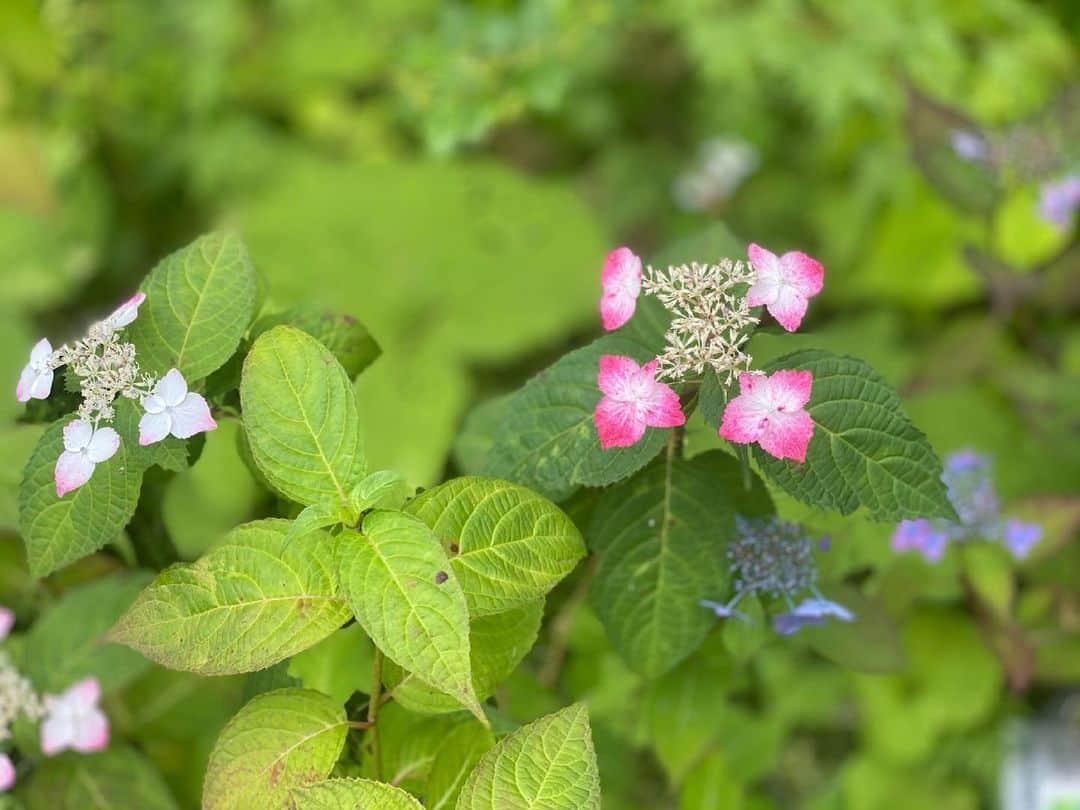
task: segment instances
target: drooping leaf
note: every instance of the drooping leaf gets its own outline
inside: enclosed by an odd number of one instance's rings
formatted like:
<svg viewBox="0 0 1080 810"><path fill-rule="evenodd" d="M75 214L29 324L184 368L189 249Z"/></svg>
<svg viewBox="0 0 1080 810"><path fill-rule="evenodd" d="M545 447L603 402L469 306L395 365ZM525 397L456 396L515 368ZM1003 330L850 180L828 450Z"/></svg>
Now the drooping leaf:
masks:
<svg viewBox="0 0 1080 810"><path fill-rule="evenodd" d="M57 694L83 678L91 675L97 678L103 691L108 692L122 686L146 670L150 664L137 653L118 644L105 641L105 633L132 603L151 577L146 572L114 573L73 589L41 615L26 636L26 673L39 691Z"/></svg>
<svg viewBox="0 0 1080 810"><path fill-rule="evenodd" d="M292 788L323 780L329 774L341 751L348 730L344 709L327 696L310 690L287 688L259 695L244 706L222 731L211 752L203 790L203 809L208 810L244 810L255 807L284 807Z"/></svg>
<svg viewBox="0 0 1080 810"><path fill-rule="evenodd" d="M701 599L717 599L725 593L728 574L725 546L733 534L735 512L748 516L768 513L772 507L759 480L754 480L752 490L744 490L742 474L735 460L722 451L710 451L685 461L670 453L631 479L604 492L587 533L590 544L600 560L590 597L599 617L617 650L631 667L649 677L657 677L678 664L699 645L716 620L712 612L700 604Z"/></svg>
<svg viewBox="0 0 1080 810"><path fill-rule="evenodd" d="M907 419L897 393L868 366L856 358L836 356L819 350L803 350L777 359L767 367L770 372L780 368L809 370L814 374L813 385L807 409L816 424L804 463L777 459L754 446L754 456L764 475L794 497L811 505L848 514L865 505L872 518L885 521L924 517L954 517L941 477L942 466L925 436Z"/></svg>
<svg viewBox="0 0 1080 810"><path fill-rule="evenodd" d="M292 789L288 810L369 810L423 810L423 806L409 793L392 785L367 779L342 778L332 779Z"/></svg>
<svg viewBox="0 0 1080 810"><path fill-rule="evenodd" d="M470 626L470 658L472 669L473 692L477 700L484 701L494 693L496 686L511 674L535 643L543 615L543 599L502 613L474 618ZM393 689L394 699L407 709L420 713L444 713L458 710L462 707L457 700L408 675L392 662L386 662L383 669L384 682L389 689Z"/></svg>
<svg viewBox="0 0 1080 810"><path fill-rule="evenodd" d="M256 338L264 332L277 325L289 325L302 330L318 340L333 353L350 378L354 379L380 356L381 349L366 327L352 316L335 314L309 306L300 306L275 314L266 316L258 320L252 330L252 337Z"/></svg>
<svg viewBox="0 0 1080 810"><path fill-rule="evenodd" d="M507 415L496 433L487 457L485 473L529 487L556 501L563 500L582 485L602 486L619 481L642 467L658 453L671 429L648 428L643 438L630 448L601 449L592 413L603 395L596 383L600 357L606 354L627 355L641 363L651 360L657 350L626 335L610 334L568 354L525 384L505 407Z"/></svg>
<svg viewBox="0 0 1080 810"><path fill-rule="evenodd" d="M437 751L425 784L423 793L427 810L452 810L468 776L482 756L495 745L495 740L491 731L475 723L462 723L447 735Z"/></svg>
<svg viewBox="0 0 1080 810"><path fill-rule="evenodd" d="M28 810L120 810L124 808L139 808L143 810L177 810L178 806L161 776L145 756L126 746L115 745L102 752L88 755L70 752L39 762L28 782L19 785L18 795Z"/></svg>
<svg viewBox="0 0 1080 810"><path fill-rule="evenodd" d="M437 753L449 735L462 721L463 714L438 716L422 715L407 710L392 699L382 707L378 715L379 761L381 768L381 779L389 778L396 784L414 793L421 794ZM368 778L376 778L375 756L367 756L361 761L362 775ZM468 722L475 723L470 717Z"/></svg>
<svg viewBox="0 0 1080 810"><path fill-rule="evenodd" d="M480 477L463 477L452 480L425 492L408 504L406 510L430 527L445 548L467 599L470 615L475 617L499 613L537 600L545 595L574 568L586 551L579 531L565 513L548 500L525 488L496 479Z"/></svg>
<svg viewBox="0 0 1080 810"><path fill-rule="evenodd" d="M20 532L26 544L30 570L34 576L41 577L94 552L115 540L134 514L142 482L143 469L134 459L130 444L124 441L110 459L97 465L91 478L86 484L60 498L55 493L54 471L57 460L64 450L62 430L72 418L65 418L50 425L41 437L25 469L20 490Z"/></svg>
<svg viewBox="0 0 1080 810"><path fill-rule="evenodd" d="M256 273L244 245L236 235L228 233L207 234L162 260L144 281L142 288L147 297L136 320L128 329L130 340L136 345L141 367L161 375L173 367L177 367L189 382L203 378L220 367L232 356L256 313L257 287Z"/></svg>
<svg viewBox="0 0 1080 810"><path fill-rule="evenodd" d="M333 566L333 538L320 531L287 543L289 521L265 520L242 525L229 534L224 542L195 563L174 565L161 573L110 631L110 638L127 644L151 659L168 667L209 675L245 672L262 669L306 648L336 631L351 614L337 588Z"/></svg>
<svg viewBox="0 0 1080 810"><path fill-rule="evenodd" d="M529 724L509 735L482 757L466 782L457 801L456 810L595 810L600 807L600 784L586 706L579 703Z"/></svg>
<svg viewBox="0 0 1080 810"><path fill-rule="evenodd" d="M252 456L269 483L287 498L308 506L334 499L347 507L349 490L363 475L365 462L360 443L360 431L355 400L348 376L327 348L305 332L289 326L278 326L263 334L255 343L245 362L240 390L245 430Z"/></svg>
<svg viewBox="0 0 1080 810"><path fill-rule="evenodd" d="M374 511L363 520L362 535L348 529L338 537L339 574L343 592L359 622L384 655L429 685L453 697L480 718L485 718L473 691L468 629L469 617L464 594L442 546L431 530L415 517L398 512Z"/></svg>

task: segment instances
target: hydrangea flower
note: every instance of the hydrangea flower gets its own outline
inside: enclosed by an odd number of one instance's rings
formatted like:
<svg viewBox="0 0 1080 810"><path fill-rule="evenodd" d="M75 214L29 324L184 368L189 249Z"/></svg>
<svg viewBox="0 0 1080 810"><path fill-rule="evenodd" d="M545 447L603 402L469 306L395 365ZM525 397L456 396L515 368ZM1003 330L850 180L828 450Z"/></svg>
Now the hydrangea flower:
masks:
<svg viewBox="0 0 1080 810"><path fill-rule="evenodd" d="M641 439L647 427L674 427L685 424L685 417L681 409L678 396L671 386L655 381L657 364L655 360L640 366L632 358L614 355L603 355L600 360L597 382L604 396L595 408L594 419L602 448L630 447Z"/></svg>
<svg viewBox="0 0 1080 810"><path fill-rule="evenodd" d="M959 157L968 161L983 161L989 157L989 145L984 137L976 132L965 129L952 130L950 141L953 151Z"/></svg>
<svg viewBox="0 0 1080 810"><path fill-rule="evenodd" d="M139 307L147 298L144 292L139 292L115 310L105 321L114 331L123 328L132 323L136 319Z"/></svg>
<svg viewBox="0 0 1080 810"><path fill-rule="evenodd" d="M1080 204L1080 174L1071 174L1059 180L1045 183L1041 186L1038 207L1039 214L1046 220L1064 230L1071 225L1076 211Z"/></svg>
<svg viewBox="0 0 1080 810"><path fill-rule="evenodd" d="M611 331L617 329L630 320L636 310L636 302L641 290L642 272L642 263L639 257L626 247L620 247L611 251L606 257L602 274L602 285L603 291L600 303L600 309L604 330Z"/></svg>
<svg viewBox="0 0 1080 810"><path fill-rule="evenodd" d="M55 488L58 497L62 497L68 492L80 487L90 479L97 464L106 461L114 455L120 446L120 437L114 429L107 427L96 429L88 422L78 418L63 428L63 441L65 449L57 460L54 471Z"/></svg>
<svg viewBox="0 0 1080 810"><path fill-rule="evenodd" d="M747 618L737 610L738 603L748 594L767 595L785 602L789 610L775 616L772 621L775 630L782 635L790 635L806 624L822 624L828 616L849 622L856 618L850 610L825 598L816 587L817 568L813 553L813 541L799 525L781 521L776 516L749 519L736 515L736 535L727 551L735 594L726 604L704 599L700 605L712 609L719 617ZM809 593L796 605L795 598L804 593ZM819 540L818 547L825 549L825 540Z"/></svg>
<svg viewBox="0 0 1080 810"><path fill-rule="evenodd" d="M942 558L951 543L979 539L1002 542L1016 559L1023 559L1042 537L1043 531L1040 525L1002 517L1000 501L992 482L992 465L989 458L969 450L963 450L946 456L942 480L946 484L947 495L959 518L959 522L925 518L900 521L892 536L893 551L918 551L928 562L935 563Z"/></svg>
<svg viewBox="0 0 1080 810"><path fill-rule="evenodd" d="M5 753L0 753L0 793L9 791L14 785L16 780L16 775L14 766L10 758Z"/></svg>
<svg viewBox="0 0 1080 810"><path fill-rule="evenodd" d="M179 370L173 368L156 384L151 394L145 397L142 402L145 412L139 423L140 445L153 444L170 435L185 440L198 433L212 430L217 427L206 401L201 395L188 391L187 383Z"/></svg>
<svg viewBox="0 0 1080 810"><path fill-rule="evenodd" d="M731 400L725 408L719 432L720 436L735 443L758 443L766 452L780 459L789 458L801 463L805 461L807 449L814 430L814 422L805 409L810 397L813 379L812 372L803 370L779 370L770 375L744 372L739 375L740 394Z"/></svg>
<svg viewBox="0 0 1080 810"><path fill-rule="evenodd" d="M819 293L823 287L824 269L821 263L802 252L789 252L780 257L755 243L748 247L748 256L757 276L747 295L747 302L751 307L764 305L785 330L792 332L799 328L808 306L808 299Z"/></svg>
<svg viewBox="0 0 1080 810"><path fill-rule="evenodd" d="M54 371L50 362L53 352L52 346L48 338L42 338L31 350L29 361L22 371L16 389L16 400L24 403L32 399L45 399L50 395L54 377Z"/></svg>
<svg viewBox="0 0 1080 810"><path fill-rule="evenodd" d="M88 677L76 683L58 696L45 695L44 700L45 716L40 729L41 751L48 757L67 749L71 749L84 753L102 750L108 745L109 729L108 719L98 706L100 698L100 686L96 678Z"/></svg>
<svg viewBox="0 0 1080 810"><path fill-rule="evenodd" d="M15 621L15 613L6 607L0 606L0 641L6 639L14 625Z"/></svg>

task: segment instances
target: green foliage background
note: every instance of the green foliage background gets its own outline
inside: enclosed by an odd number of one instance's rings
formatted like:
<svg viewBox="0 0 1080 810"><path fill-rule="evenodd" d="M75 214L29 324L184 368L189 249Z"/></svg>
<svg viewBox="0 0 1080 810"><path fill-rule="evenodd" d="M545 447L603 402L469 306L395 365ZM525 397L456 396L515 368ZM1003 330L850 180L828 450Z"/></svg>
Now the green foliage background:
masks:
<svg viewBox="0 0 1080 810"><path fill-rule="evenodd" d="M863 357L903 395L905 408L939 454L969 446L996 455L998 489L1012 512L1041 519L1049 537L1017 572L998 559L951 555L937 568L888 550L889 524L824 515L773 491L781 514L832 536L828 578L857 577L884 607L879 630L857 649L840 650L812 633L790 641L714 628L690 660L652 681L653 660L629 667L622 656L649 628L631 625L611 640L584 591L596 572L585 564L549 598L537 645L495 693L501 712L523 723L579 700L588 704L607 808L865 808L990 806L1008 718L1040 711L1080 678L1080 420L1080 333L1076 229L1059 231L1033 215L1036 183L1022 172L985 179L948 157L949 126L1052 133L1062 127L1066 146L1077 147L1076 4L1011 0L761 0L534 0L440 3L433 0L191 0L179 2L10 0L0 4L0 380L13 381L39 335L65 340L127 296L158 259L218 225L236 228L268 283L272 311L306 300L360 318L384 350L356 384L368 468L398 470L417 486L484 471L498 400L567 350L597 335L598 274L606 250L624 242L643 255L722 220L741 243L807 251L826 263L826 285L800 335L759 334L752 349L759 364L808 345ZM60 668L108 670L107 706L123 746L101 768L136 772L149 806L196 806L210 749L224 724L257 688L250 677L172 673L99 638L133 599L137 544L119 543L37 584L16 533L17 479L43 428L16 422L23 408L0 396L0 599L52 644ZM238 458L236 424L224 423L201 447L202 463L162 484L158 521L184 559L197 559L238 522L271 514L275 497ZM761 167L733 194L702 211L681 210L671 195L676 176L694 165L701 142L716 135L741 135L758 149ZM340 697L363 689L371 666L329 639L264 676L273 687L304 684ZM606 507L581 494L562 505L583 527ZM80 615L89 664L69 660L72 624L57 613ZM695 454L720 444L701 421L687 435ZM59 760L44 777L62 786L80 763ZM415 749L387 756L434 756L414 734Z"/></svg>

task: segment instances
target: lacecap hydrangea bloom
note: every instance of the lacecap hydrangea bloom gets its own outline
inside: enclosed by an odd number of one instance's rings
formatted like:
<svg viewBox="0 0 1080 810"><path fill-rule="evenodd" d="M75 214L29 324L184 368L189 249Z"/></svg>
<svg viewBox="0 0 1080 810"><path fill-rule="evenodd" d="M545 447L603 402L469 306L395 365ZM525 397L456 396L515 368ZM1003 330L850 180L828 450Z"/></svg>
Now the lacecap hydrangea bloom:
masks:
<svg viewBox="0 0 1080 810"><path fill-rule="evenodd" d="M782 635L790 635L806 625L821 625L830 617L843 621L854 621L854 614L844 606L826 599L817 587L817 566L814 556L814 547L824 548L824 542L808 536L799 524L781 521L775 515L767 518L746 518L736 515L736 535L727 552L734 594L726 603L704 600L700 603L722 617L748 618L736 608L742 599L749 595L769 597L783 602L788 609L772 617L773 628Z"/></svg>
<svg viewBox="0 0 1080 810"><path fill-rule="evenodd" d="M59 695L46 695L43 700L44 716L40 731L41 751L48 757L69 749L84 753L90 753L102 750L109 744L109 721L98 705L101 693L97 678L87 677L76 683Z"/></svg>
<svg viewBox="0 0 1080 810"><path fill-rule="evenodd" d="M750 374L752 359L743 347L759 321L752 308L763 305L788 332L801 325L810 298L822 290L824 271L821 263L798 251L778 256L754 243L748 249L750 264L725 258L714 264L691 263L659 269L642 267L641 259L628 248L620 247L608 254L603 270L600 309L606 330L622 327L633 316L640 294L652 295L672 314L671 322L665 334L665 346L653 360L641 367L631 357L604 356L597 381L604 395L594 410L594 421L603 449L631 446L643 436L647 427L671 427L685 423L676 391L666 383L698 382L710 368L727 387L737 378L742 391L727 404L719 434L736 443L756 443L773 456L803 462L815 425L804 407L809 400L813 377L809 371L779 371L772 375ZM625 371L617 376L612 373L617 366Z"/></svg>
<svg viewBox="0 0 1080 810"><path fill-rule="evenodd" d="M990 457L968 450L947 455L942 477L950 501L959 517L959 522L935 519L906 520L897 525L892 537L892 546L895 551L917 551L930 562L938 562L952 543L979 539L1001 542L1016 559L1024 559L1044 534L1040 525L1002 517L1000 501L992 481L992 463Z"/></svg>
<svg viewBox="0 0 1080 810"><path fill-rule="evenodd" d="M140 444L154 443L170 435L184 438L216 428L204 397L187 389L187 384L178 369L172 369L160 380L140 370L135 345L122 341L121 332L137 318L138 311L147 296L140 292L125 302L105 319L92 325L84 338L55 350L47 338L40 340L33 348L16 386L16 400L47 399L53 386L55 370L65 365L78 381L82 398L77 418L65 426L63 433L64 449L56 463L54 477L58 498L81 486L90 479L96 466L114 456L122 443L119 434L107 424L115 417L114 402L119 395L140 402L145 411L140 427Z"/></svg>

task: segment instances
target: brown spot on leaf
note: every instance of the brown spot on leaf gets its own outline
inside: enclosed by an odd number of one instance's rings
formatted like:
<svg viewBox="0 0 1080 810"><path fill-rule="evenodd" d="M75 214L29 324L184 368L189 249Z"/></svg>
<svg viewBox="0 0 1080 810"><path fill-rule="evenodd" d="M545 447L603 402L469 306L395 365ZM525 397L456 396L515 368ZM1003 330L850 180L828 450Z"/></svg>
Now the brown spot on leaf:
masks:
<svg viewBox="0 0 1080 810"><path fill-rule="evenodd" d="M438 571L435 576L435 583L440 585L447 581L449 577L447 571Z"/></svg>
<svg viewBox="0 0 1080 810"><path fill-rule="evenodd" d="M449 551L454 554L459 552L460 548L458 544L453 542L449 544Z"/></svg>
<svg viewBox="0 0 1080 810"><path fill-rule="evenodd" d="M284 759L278 759L271 767L268 775L268 779L270 787L276 787L283 771L285 766L285 762Z"/></svg>

